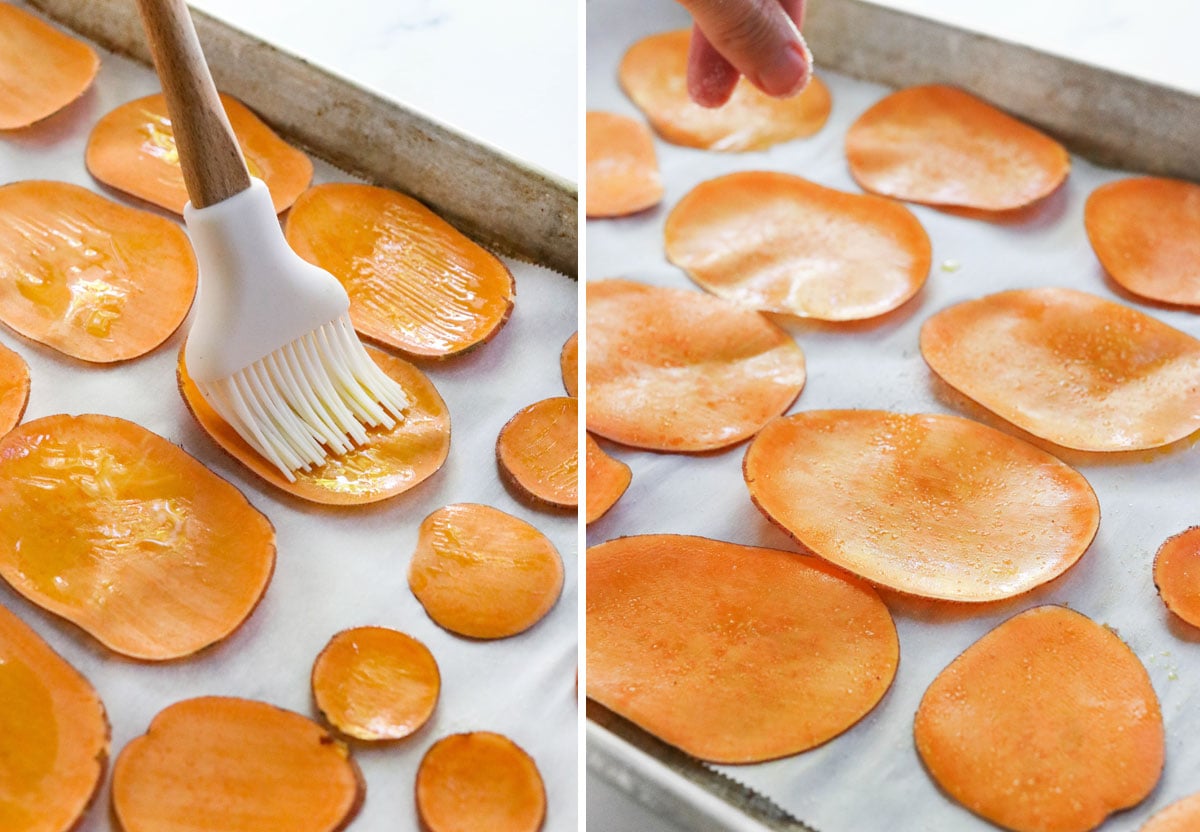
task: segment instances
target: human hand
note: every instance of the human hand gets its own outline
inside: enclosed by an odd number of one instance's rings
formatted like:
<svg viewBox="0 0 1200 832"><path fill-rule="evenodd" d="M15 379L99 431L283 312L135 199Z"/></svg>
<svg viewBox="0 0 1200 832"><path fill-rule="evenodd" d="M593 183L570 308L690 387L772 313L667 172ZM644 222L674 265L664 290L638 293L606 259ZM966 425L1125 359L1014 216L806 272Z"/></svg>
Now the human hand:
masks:
<svg viewBox="0 0 1200 832"><path fill-rule="evenodd" d="M695 102L706 107L718 107L727 102L742 74L763 92L776 97L788 97L802 91L811 74L811 55L800 33L806 0L678 0L692 15L695 22L688 62L688 92Z"/></svg>

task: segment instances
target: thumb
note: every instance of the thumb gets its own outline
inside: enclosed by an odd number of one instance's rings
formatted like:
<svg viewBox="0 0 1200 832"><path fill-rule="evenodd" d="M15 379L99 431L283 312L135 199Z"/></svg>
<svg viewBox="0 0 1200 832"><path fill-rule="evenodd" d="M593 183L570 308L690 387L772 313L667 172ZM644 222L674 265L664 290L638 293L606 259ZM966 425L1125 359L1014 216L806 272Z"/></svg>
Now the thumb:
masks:
<svg viewBox="0 0 1200 832"><path fill-rule="evenodd" d="M692 14L697 26L715 50L762 91L774 96L788 96L799 92L808 81L811 70L811 56L795 23L778 0L679 0ZM802 8L803 4L792 1L790 5Z"/></svg>

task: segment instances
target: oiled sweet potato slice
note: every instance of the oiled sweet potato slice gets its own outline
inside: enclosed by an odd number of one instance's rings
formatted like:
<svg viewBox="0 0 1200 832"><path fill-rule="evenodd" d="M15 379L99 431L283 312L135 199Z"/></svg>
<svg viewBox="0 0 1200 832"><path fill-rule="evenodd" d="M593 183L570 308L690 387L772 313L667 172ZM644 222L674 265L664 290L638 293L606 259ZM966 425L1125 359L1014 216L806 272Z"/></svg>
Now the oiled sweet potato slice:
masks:
<svg viewBox="0 0 1200 832"><path fill-rule="evenodd" d="M20 355L0 344L0 437L18 424L24 414L30 392L30 379L28 367Z"/></svg>
<svg viewBox="0 0 1200 832"><path fill-rule="evenodd" d="M891 684L899 659L899 640L890 614L872 587L814 557L681 535L647 535L619 538L587 550L587 695L669 743L703 760L731 764L752 763L795 754L816 747L844 732L874 708Z"/></svg>
<svg viewBox="0 0 1200 832"><path fill-rule="evenodd" d="M1140 828L1140 832L1194 832L1200 828L1200 794L1195 794L1174 802L1156 813Z"/></svg>
<svg viewBox="0 0 1200 832"><path fill-rule="evenodd" d="M1163 543L1155 557L1154 566L1154 580L1160 596L1170 611L1191 625L1200 627L1200 527L1193 527L1173 536Z"/></svg>
<svg viewBox="0 0 1200 832"><path fill-rule="evenodd" d="M587 113L586 122L587 189L585 214L589 217L617 217L635 213L657 205L663 197L663 188L652 137L648 129L639 121L619 114L595 111Z"/></svg>
<svg viewBox="0 0 1200 832"><path fill-rule="evenodd" d="M422 759L416 779L416 805L422 829L428 832L465 832L477 830L492 832L537 832L543 825L546 809L545 788L540 774L532 758L508 738L491 732L474 732L446 737L434 744Z"/></svg>
<svg viewBox="0 0 1200 832"><path fill-rule="evenodd" d="M0 187L0 320L17 332L72 357L96 363L116 362L141 356L163 343L181 325L192 303L197 283L197 263L187 235L177 224L149 212L126 207L80 187L63 182L25 181Z"/></svg>
<svg viewBox="0 0 1200 832"><path fill-rule="evenodd" d="M560 595L563 582L563 563L553 544L531 524L489 506L465 503L446 506L427 516L420 526L416 550L411 558L408 574L409 586L430 617L443 628L472 638L491 639L509 637L530 628L551 610Z"/></svg>
<svg viewBox="0 0 1200 832"><path fill-rule="evenodd" d="M204 697L182 701L165 708L152 720L145 734L130 741L118 756L113 772L112 806L124 832L330 832L343 829L358 812L365 794L361 776L346 747L309 719L265 703L238 698Z"/></svg>
<svg viewBox="0 0 1200 832"><path fill-rule="evenodd" d="M598 519L610 510L625 492L631 482L632 474L629 466L607 454L589 434L585 434L586 452L586 467L585 472L587 493L586 498L585 522L590 523Z"/></svg>
<svg viewBox="0 0 1200 832"><path fill-rule="evenodd" d="M342 733L363 740L393 740L409 736L425 724L433 713L440 693L440 675L437 663L426 646L409 635L385 627L359 627L337 633L318 656L313 666L311 683L316 704L329 722Z"/></svg>
<svg viewBox="0 0 1200 832"><path fill-rule="evenodd" d="M920 333L920 350L931 369L950 385L1003 418L1034 435L1068 448L1089 451L1123 451L1159 447L1200 430L1200 341L1130 307L1070 289L1044 288L1004 292L952 306L927 320Z"/></svg>
<svg viewBox="0 0 1200 832"><path fill-rule="evenodd" d="M522 492L535 501L562 508L575 508L578 504L579 457L578 440L578 400L570 396L545 399L520 410L500 431L496 447L497 461L502 474Z"/></svg>
<svg viewBox="0 0 1200 832"><path fill-rule="evenodd" d="M0 441L0 576L32 602L78 626L114 651L135 658L157 661L185 657L228 636L250 615L267 587L275 563L275 537L271 523L234 488L175 445L133 423L113 417L57 415L21 424Z"/></svg>
<svg viewBox="0 0 1200 832"><path fill-rule="evenodd" d="M619 81L625 92L643 112L654 129L663 139L674 144L711 150L736 152L762 150L779 143L812 135L824 126L832 110L829 89L814 75L805 90L793 98L777 99L764 94L744 78L739 81L729 101L718 109L704 108L691 101L685 84L690 30L676 30L651 36L638 41L625 53L619 68Z"/></svg>
<svg viewBox="0 0 1200 832"><path fill-rule="evenodd" d="M93 798L101 780L109 749L109 728L103 704L89 682L14 614L0 605L0 727L0 828L10 832L65 832L74 828Z"/></svg>
<svg viewBox="0 0 1200 832"><path fill-rule="evenodd" d="M9 130L28 126L62 109L80 97L92 82L99 68L99 56L86 43L69 36L25 11L7 3L0 3L0 130Z"/></svg>
<svg viewBox="0 0 1200 832"><path fill-rule="evenodd" d="M89 172L102 183L181 215L188 201L171 124L163 95L155 94L123 104L102 117L93 129L88 142L85 160ZM264 181L268 187L277 213L287 209L308 186L314 173L312 163L304 153L286 143L241 102L223 93L221 98L251 175Z"/></svg>
<svg viewBox="0 0 1200 832"><path fill-rule="evenodd" d="M884 98L865 112L848 130L845 147L851 173L862 188L886 196L919 203L992 212L1009 211L1029 205L1053 193L1069 175L1070 159L1063 145L963 90L943 85L929 85L903 89Z"/></svg>
<svg viewBox="0 0 1200 832"><path fill-rule="evenodd" d="M1147 674L1135 655L1112 631L1064 607L1044 606L1023 612L1000 625L962 653L930 685L915 716L915 744L930 775L950 796L979 816L1014 832L1085 832L1099 826L1110 813L1135 805L1148 795L1160 777L1164 758L1164 731L1159 704Z"/></svg>
<svg viewBox="0 0 1200 832"><path fill-rule="evenodd" d="M864 410L806 411L771 422L751 443L744 460L744 476L753 501L767 517L816 554L872 582L918 596L968 602L985 602L1019 595L1062 574L1081 557L1097 533L1100 504L1084 477L1051 455L1009 435L957 416L914 415Z"/></svg>
<svg viewBox="0 0 1200 832"><path fill-rule="evenodd" d="M907 208L889 199L834 190L789 174L759 171L733 173L699 184L674 207L665 225L666 255L705 290L751 308L830 321L855 320L875 317L895 309L917 293L927 278L931 259L931 243L919 221Z"/></svg>
<svg viewBox="0 0 1200 832"><path fill-rule="evenodd" d="M1116 181L1097 188L1088 198L1085 209L1085 225L1090 242L1099 260L1113 280L1134 294L1159 302L1200 307L1200 185L1166 178L1142 177Z"/></svg>
<svg viewBox="0 0 1200 832"><path fill-rule="evenodd" d="M591 281L586 287L587 345L586 382L588 431L625 445L664 451L703 451L726 447L748 438L794 403L806 379L804 353L786 332L756 312L712 296L684 290L655 287L624 280Z"/></svg>
<svg viewBox="0 0 1200 832"><path fill-rule="evenodd" d="M368 347L369 354L388 375L402 385L409 399L403 420L391 429L370 428L367 443L341 456L330 456L321 467L307 472L295 471L295 482L288 482L275 466L250 447L204 400L195 384L187 375L182 349L177 372L180 390L186 405L204 430L228 453L260 477L281 490L311 502L334 505L351 505L377 502L408 491L439 470L447 457L450 440L450 417L445 403L430 380L414 366L400 359Z"/></svg>
<svg viewBox="0 0 1200 832"><path fill-rule="evenodd" d="M574 332L565 343L560 355L560 365L564 388L569 396L576 396L578 384L578 332Z"/></svg>

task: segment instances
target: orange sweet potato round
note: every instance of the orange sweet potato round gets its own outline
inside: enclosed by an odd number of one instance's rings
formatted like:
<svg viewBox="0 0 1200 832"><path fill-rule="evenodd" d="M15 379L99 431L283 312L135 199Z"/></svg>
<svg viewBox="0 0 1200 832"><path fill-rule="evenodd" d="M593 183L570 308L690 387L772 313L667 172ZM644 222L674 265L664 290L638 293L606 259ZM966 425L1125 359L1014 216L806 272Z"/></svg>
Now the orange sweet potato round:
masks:
<svg viewBox="0 0 1200 832"><path fill-rule="evenodd" d="M611 509L624 493L631 482L632 474L629 466L607 454L589 434L585 434L586 453L585 460L586 494L585 523L591 523L601 517Z"/></svg>
<svg viewBox="0 0 1200 832"><path fill-rule="evenodd" d="M998 212L1022 208L1048 196L1061 185L1069 173L1070 161L1065 148L1056 141L961 89L942 85L929 85L903 89L884 98L861 115L846 134L846 153L852 175L862 188L882 195L924 204Z"/></svg>
<svg viewBox="0 0 1200 832"><path fill-rule="evenodd" d="M744 78L739 80L729 101L718 109L703 108L690 100L686 84L686 69L691 30L678 30L653 35L636 42L624 55L619 68L619 81L626 93L646 116L654 130L666 141L679 145L719 151L755 151L818 132L827 121L831 110L830 90L815 75L801 94L787 99L773 98L760 91Z"/></svg>
<svg viewBox="0 0 1200 832"><path fill-rule="evenodd" d="M460 354L489 340L501 329L512 311L515 287L512 275L502 261L466 237L418 201L389 189L349 183L316 185L302 194L287 216L287 241L300 256L334 274L351 297L351 317L357 331L365 337L415 357L444 357Z"/></svg>
<svg viewBox="0 0 1200 832"><path fill-rule="evenodd" d="M1154 560L1154 580L1160 596L1169 610L1189 624L1200 628L1200 527L1193 527L1169 538L1159 549Z"/></svg>
<svg viewBox="0 0 1200 832"><path fill-rule="evenodd" d="M587 695L668 743L706 761L734 764L757 762L795 754L818 746L847 730L876 706L891 684L899 659L899 642L890 613L871 586L813 557L681 535L644 535L617 539L588 549L586 617Z"/></svg>
<svg viewBox="0 0 1200 832"><path fill-rule="evenodd" d="M918 596L968 602L992 601L1022 594L1060 575L1077 562L1093 540L1100 520L1098 498L1082 475L1044 451L1001 432L963 418L943 415L913 415L863 410L808 411L773 421L754 439L746 453L743 473L754 503L772 521L818 555L877 584Z"/></svg>
<svg viewBox="0 0 1200 832"><path fill-rule="evenodd" d="M952 306L925 321L920 334L920 350L930 368L948 384L1001 417L1032 434L1068 448L1089 451L1124 451L1158 447L1182 438L1200 429L1200 341L1135 309L1071 289L1043 288L1003 292Z"/></svg>
<svg viewBox="0 0 1200 832"><path fill-rule="evenodd" d="M1200 794L1193 794L1169 805L1156 813L1140 828L1139 832L1193 832L1200 827Z"/></svg>
<svg viewBox="0 0 1200 832"><path fill-rule="evenodd" d="M190 309L197 287L197 263L187 235L177 224L149 212L126 207L80 187L63 182L25 181L0 187L0 320L20 334L75 358L97 363L117 362L141 356L159 346L178 329Z"/></svg>
<svg viewBox="0 0 1200 832"><path fill-rule="evenodd" d="M1081 614L1061 607L1047 606L1030 609L1004 622L962 653L932 682L921 702L914 724L915 745L931 777L953 798L977 815L1014 832L1085 832L1099 826L1110 813L1136 805L1150 793L1160 776L1164 758L1164 730L1158 699L1138 658L1113 632Z"/></svg>
<svg viewBox="0 0 1200 832"><path fill-rule="evenodd" d="M640 121L624 116L606 112L588 112L586 118L586 182L586 217L617 217L632 214L657 205L663 197L663 187L651 134Z"/></svg>
<svg viewBox="0 0 1200 832"><path fill-rule="evenodd" d="M508 738L491 732L473 732L445 737L430 748L422 760L416 777L415 794L418 814L423 832L537 832L543 825L546 809L546 797L543 781L532 758Z"/></svg>
<svg viewBox="0 0 1200 832"><path fill-rule="evenodd" d="M558 508L575 508L578 504L579 457L578 448L578 400L570 396L545 399L520 410L499 432L496 449L497 461L503 476L532 500Z"/></svg>
<svg viewBox="0 0 1200 832"><path fill-rule="evenodd" d="M578 384L578 332L574 332L565 343L560 354L560 367L565 391L570 396L576 396Z"/></svg>
<svg viewBox="0 0 1200 832"><path fill-rule="evenodd" d="M30 379L28 367L20 355L0 344L0 437L18 424L23 416L28 402L30 387Z"/></svg>
<svg viewBox="0 0 1200 832"><path fill-rule="evenodd" d="M931 258L931 242L917 218L901 204L879 197L841 192L785 173L757 171L728 174L699 184L672 209L665 226L666 256L703 288L719 296L755 309L832 321L857 320L879 316L902 305L919 291L928 276Z"/></svg>
<svg viewBox="0 0 1200 832"><path fill-rule="evenodd" d="M727 447L750 437L794 402L806 382L804 354L787 333L758 313L703 293L650 286L621 279L591 282L586 286L587 356L586 366L587 430L625 445L663 451L704 451Z"/></svg>
<svg viewBox="0 0 1200 832"><path fill-rule="evenodd" d="M156 661L185 657L228 636L253 612L271 577L275 560L275 536L271 524L239 492L178 447L133 423L112 417L58 415L27 422L0 439L0 567L0 574L14 589L39 606L79 626L113 651L135 658Z"/></svg>
<svg viewBox="0 0 1200 832"><path fill-rule="evenodd" d="M88 171L102 183L180 215L189 200L179 163L176 145L164 98L160 93L128 102L111 111L98 121L89 138L85 158ZM281 212L291 206L310 183L313 172L312 163L304 153L286 143L241 102L223 93L221 99L251 175L264 181L270 191L276 211Z"/></svg>
<svg viewBox="0 0 1200 832"><path fill-rule="evenodd" d="M64 33L33 15L8 3L0 3L0 126L0 130L10 130L28 126L59 111L80 97L91 84L98 71L100 62L98 55L89 45Z"/></svg>

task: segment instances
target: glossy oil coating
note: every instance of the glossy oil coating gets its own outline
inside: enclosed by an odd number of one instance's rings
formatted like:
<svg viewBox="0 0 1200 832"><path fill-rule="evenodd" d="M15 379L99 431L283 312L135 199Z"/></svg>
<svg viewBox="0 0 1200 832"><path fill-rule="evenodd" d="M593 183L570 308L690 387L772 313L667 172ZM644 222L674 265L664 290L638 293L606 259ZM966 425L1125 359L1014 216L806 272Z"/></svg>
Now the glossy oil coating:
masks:
<svg viewBox="0 0 1200 832"><path fill-rule="evenodd" d="M918 203L995 212L1018 209L1048 196L1062 184L1069 172L1070 162L1066 149L1051 138L959 88L941 85L911 87L891 94L868 109L847 131L845 148L852 175L863 188L882 195Z"/></svg>
<svg viewBox="0 0 1200 832"><path fill-rule="evenodd" d="M967 649L934 680L923 697L914 722L915 745L930 775L951 797L981 817L1014 832L1085 832L1099 826L1110 813L1136 805L1152 791L1160 776L1164 758L1164 729L1158 701L1139 659L1110 629L1064 607L1042 606L1010 618Z"/></svg>
<svg viewBox="0 0 1200 832"><path fill-rule="evenodd" d="M1200 828L1200 794L1195 794L1172 803L1156 813L1140 828L1139 832L1194 832Z"/></svg>
<svg viewBox="0 0 1200 832"><path fill-rule="evenodd" d="M625 280L590 281L586 286L587 344L587 429L595 434L630 446L667 451L703 451L726 447L748 438L794 403L805 383L805 355L789 335L762 315L719 298L696 292L656 287Z"/></svg>
<svg viewBox="0 0 1200 832"><path fill-rule="evenodd" d="M89 682L47 645L38 634L4 607L0 606L0 725L0 828L10 832L65 832L75 827L94 797L104 771L109 745L109 728L103 704Z"/></svg>
<svg viewBox="0 0 1200 832"><path fill-rule="evenodd" d="M1003 292L955 305L931 317L923 326L919 337L922 354L933 371L954 388L1024 430L1062 446L1085 451L1128 451L1162 446L1200 430L1200 341L1135 309L1072 289L1043 288Z"/></svg>
<svg viewBox="0 0 1200 832"><path fill-rule="evenodd" d="M931 257L930 240L917 218L906 208L890 199L837 191L785 173L756 171L734 173L704 182L694 188L674 207L665 225L666 256L705 290L750 308L830 321L856 320L874 317L895 309L917 293L928 276Z"/></svg>
<svg viewBox="0 0 1200 832"><path fill-rule="evenodd" d="M770 423L750 445L744 460L744 476L754 503L770 519L817 555L877 584L918 596L968 602L991 601L1022 594L1062 574L1082 556L1097 532L1100 504L1084 477L1049 454L1011 436L963 418L941 415L914 415L864 410L805 411Z"/></svg>
<svg viewBox="0 0 1200 832"><path fill-rule="evenodd" d="M568 396L545 399L522 409L503 427L498 437L496 449L498 466L505 478L535 501L562 508L575 508L578 504L579 460L578 435L578 399Z"/></svg>
<svg viewBox="0 0 1200 832"><path fill-rule="evenodd" d="M871 586L814 557L681 535L647 535L621 538L590 548L587 553L587 695L665 741L705 761L733 764L758 762L807 751L844 732L874 708L892 683L899 659L899 643L890 613Z"/></svg>
<svg viewBox="0 0 1200 832"><path fill-rule="evenodd" d="M78 186L62 182L26 181L0 187L0 321L23 335L73 357L100 364L137 358L159 346L179 328L191 306L197 287L197 262L188 238L177 224L146 211L126 207Z"/></svg>
<svg viewBox="0 0 1200 832"><path fill-rule="evenodd" d="M587 190L586 195L586 214L589 218L616 217L632 214L652 207L662 201L663 189L652 137L649 130L639 121L619 114L595 111L586 113Z"/></svg>
<svg viewBox="0 0 1200 832"><path fill-rule="evenodd" d="M31 14L8 3L0 3L0 130L10 130L28 126L59 111L80 97L91 84L99 68L99 57L89 45L66 34Z"/></svg>
<svg viewBox="0 0 1200 832"><path fill-rule="evenodd" d="M574 332L565 343L560 354L560 366L565 392L570 396L576 396L578 384L578 332Z"/></svg>
<svg viewBox="0 0 1200 832"><path fill-rule="evenodd" d="M419 202L398 192L372 186L344 183L317 185L301 195L287 217L287 241L301 257L331 272L343 284L351 298L351 316L357 331L366 338L415 356L440 357L456 355L488 341L500 330L511 312L516 288L507 266Z"/></svg>
<svg viewBox="0 0 1200 832"><path fill-rule="evenodd" d="M489 732L474 732L446 737L434 744L423 758L417 774L415 790L417 809L424 832L535 832L542 827L547 809L544 784L533 759L507 737Z"/></svg>
<svg viewBox="0 0 1200 832"><path fill-rule="evenodd" d="M119 755L113 771L112 806L124 832L333 832L343 829L359 811L365 791L358 769L345 746L308 718L261 702L227 697L203 697L179 702L164 709L152 720L145 734L130 741Z"/></svg>
<svg viewBox="0 0 1200 832"><path fill-rule="evenodd" d="M0 577L35 604L79 626L113 651L135 658L157 661L185 657L228 636L250 615L266 589L275 563L275 537L271 523L248 503L241 493L172 443L130 422L110 416L44 416L19 426L0 441Z"/></svg>
<svg viewBox="0 0 1200 832"><path fill-rule="evenodd" d="M416 549L409 564L408 579L410 588L429 616L440 626L457 634L480 639L506 638L530 628L549 612L557 601L563 585L562 560L553 545L536 527L490 506L464 503L447 506L432 513L421 523Z"/></svg>
<svg viewBox="0 0 1200 832"><path fill-rule="evenodd" d="M590 434L585 434L586 455L585 459L586 497L585 522L590 524L607 513L626 491L632 479L632 473L629 466L606 453Z"/></svg>
<svg viewBox="0 0 1200 832"><path fill-rule="evenodd" d="M86 150L86 167L95 178L107 185L181 215L189 200L179 164L178 154L164 98L160 93L123 104L102 117L93 129ZM223 93L221 99L252 176L264 180L270 191L276 212L286 210L311 182L313 170L312 163L305 154L287 144L241 102Z"/></svg>
<svg viewBox="0 0 1200 832"><path fill-rule="evenodd" d="M404 421L389 429L369 428L367 443L342 456L330 456L321 468L295 472L296 482L288 482L275 466L252 449L204 400L194 382L187 376L181 348L177 373L182 396L189 409L204 430L224 449L253 472L276 487L305 500L332 505L350 505L377 502L408 491L438 471L448 455L450 440L450 419L447 407L430 380L414 366L400 359L368 347L368 353L387 374L402 385L409 399Z"/></svg>
<svg viewBox="0 0 1200 832"><path fill-rule="evenodd" d="M30 379L29 370L23 358L17 353L0 344L0 437L19 423L24 414L30 392Z"/></svg>
<svg viewBox="0 0 1200 832"><path fill-rule="evenodd" d="M1200 527L1193 527L1173 536L1163 543L1156 555L1153 568L1154 581L1163 602L1172 613L1193 626L1200 627Z"/></svg>
<svg viewBox="0 0 1200 832"><path fill-rule="evenodd" d="M814 75L803 92L791 98L779 99L768 96L744 79L740 79L729 101L720 108L708 109L692 102L687 92L686 71L690 30L677 30L653 35L636 42L624 55L619 68L619 81L625 92L646 116L651 125L662 138L674 144L711 150L737 152L762 150L778 143L809 136L820 130L828 119L832 106L828 88Z"/></svg>

